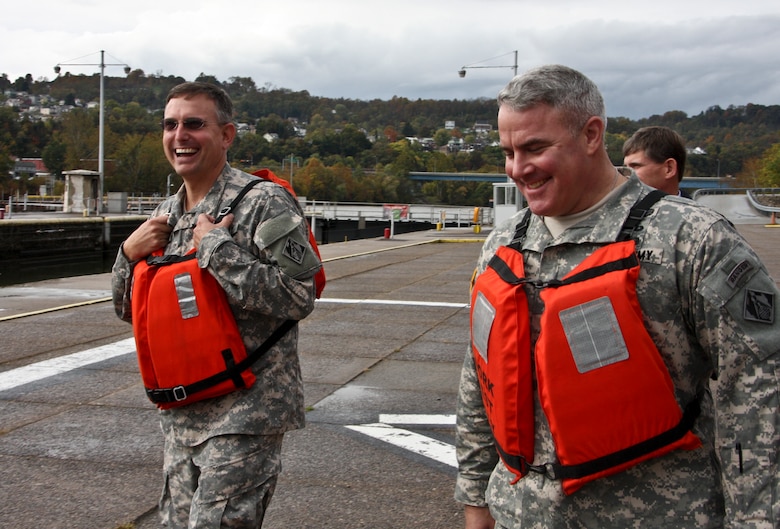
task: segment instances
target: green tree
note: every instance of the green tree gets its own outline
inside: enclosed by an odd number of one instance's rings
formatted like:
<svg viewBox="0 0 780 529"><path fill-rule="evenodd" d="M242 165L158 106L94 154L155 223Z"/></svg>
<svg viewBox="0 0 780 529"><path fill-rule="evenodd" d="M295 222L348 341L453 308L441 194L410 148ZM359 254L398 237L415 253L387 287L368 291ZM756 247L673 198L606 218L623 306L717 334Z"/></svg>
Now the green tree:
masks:
<svg viewBox="0 0 780 529"><path fill-rule="evenodd" d="M126 191L132 193L168 195L169 191L174 191L182 183L176 176L171 183L173 190L167 189L168 176L172 171L162 149L159 136L155 134L131 134L124 137L116 152L116 164L113 174L106 178L106 191Z"/></svg>
<svg viewBox="0 0 780 529"><path fill-rule="evenodd" d="M95 117L90 111L82 109L74 109L66 114L62 121L61 141L66 145L65 165L68 170L81 169L97 170L98 138L98 128Z"/></svg>
<svg viewBox="0 0 780 529"><path fill-rule="evenodd" d="M54 139L42 150L42 160L49 172L58 178L62 176L62 172L65 167L65 163L67 148L65 144L55 139Z"/></svg>
<svg viewBox="0 0 780 529"><path fill-rule="evenodd" d="M452 138L452 131L442 128L437 130L433 137L434 141L437 146L446 146Z"/></svg>
<svg viewBox="0 0 780 529"><path fill-rule="evenodd" d="M759 171L759 181L762 186L767 187L780 187L780 143L778 143L769 148L762 157L760 163L761 167Z"/></svg>

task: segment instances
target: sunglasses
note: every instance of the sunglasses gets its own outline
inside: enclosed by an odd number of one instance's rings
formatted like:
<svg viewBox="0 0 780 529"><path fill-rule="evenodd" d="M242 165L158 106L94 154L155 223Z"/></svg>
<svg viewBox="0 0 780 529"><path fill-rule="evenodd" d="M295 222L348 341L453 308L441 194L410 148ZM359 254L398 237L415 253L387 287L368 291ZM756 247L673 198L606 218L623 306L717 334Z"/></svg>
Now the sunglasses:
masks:
<svg viewBox="0 0 780 529"><path fill-rule="evenodd" d="M180 123L181 123L184 129L189 131L193 131L201 129L206 126L208 122L200 118L186 118L180 122L175 119L164 119L161 124L163 130L168 132L176 130Z"/></svg>

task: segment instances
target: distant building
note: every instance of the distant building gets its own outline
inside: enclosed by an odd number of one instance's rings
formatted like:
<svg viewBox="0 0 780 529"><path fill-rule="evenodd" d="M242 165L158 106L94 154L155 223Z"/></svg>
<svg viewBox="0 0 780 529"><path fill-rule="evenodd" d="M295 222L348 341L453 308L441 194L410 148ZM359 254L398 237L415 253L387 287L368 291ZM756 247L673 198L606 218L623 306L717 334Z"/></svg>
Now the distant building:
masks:
<svg viewBox="0 0 780 529"><path fill-rule="evenodd" d="M492 130L492 125L488 122L482 121L478 121L473 125L473 130L476 135L484 135L489 134Z"/></svg>

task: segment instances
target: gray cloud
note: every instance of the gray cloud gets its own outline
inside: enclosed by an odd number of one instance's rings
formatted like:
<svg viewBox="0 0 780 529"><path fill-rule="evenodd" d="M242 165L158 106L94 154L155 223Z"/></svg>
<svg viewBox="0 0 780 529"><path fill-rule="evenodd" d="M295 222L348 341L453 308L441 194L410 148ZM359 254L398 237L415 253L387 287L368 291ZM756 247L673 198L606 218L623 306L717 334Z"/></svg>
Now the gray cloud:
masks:
<svg viewBox="0 0 780 529"><path fill-rule="evenodd" d="M492 98L511 77L512 50L519 50L519 70L547 63L563 63L583 71L603 89L609 115L636 119L679 109L693 116L713 105L780 104L780 70L776 53L780 46L780 6L764 0L742 0L738 17L732 1L712 0L703 9L673 0L658 0L636 9L616 0L549 0L541 4L515 0L467 1L460 0L415 2L404 0L383 4L344 0L327 3L306 1L271 4L237 0L223 7L207 1L193 0L185 7L163 12L159 0L137 0L131 13L120 16L111 2L40 0L35 10L48 16L33 18L19 2L7 7L0 30L13 45L0 47L0 70L13 80L28 73L35 78L53 78L52 65L92 53L88 58L96 62L101 48L117 60L150 74L177 75L190 80L202 72L226 81L231 76L251 77L258 84L308 91L313 95L367 100L397 97L441 99ZM465 79L458 78L457 69L472 64L497 67L468 70ZM68 67L73 73L94 74L96 67ZM121 76L121 68L108 69L106 75Z"/></svg>

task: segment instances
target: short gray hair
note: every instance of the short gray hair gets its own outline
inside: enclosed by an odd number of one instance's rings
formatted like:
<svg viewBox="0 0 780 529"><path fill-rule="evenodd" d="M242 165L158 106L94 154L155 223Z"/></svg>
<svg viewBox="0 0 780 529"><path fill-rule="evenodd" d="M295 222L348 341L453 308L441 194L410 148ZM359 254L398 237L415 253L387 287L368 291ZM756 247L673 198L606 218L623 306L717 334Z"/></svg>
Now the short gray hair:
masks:
<svg viewBox="0 0 780 529"><path fill-rule="evenodd" d="M512 79L498 94L498 107L505 105L516 111L527 110L540 104L544 104L561 111L565 122L573 134L577 134L592 116L598 116L603 120L605 129L607 120L603 98L597 86L585 75L571 68L560 65L544 65L530 70Z"/></svg>

